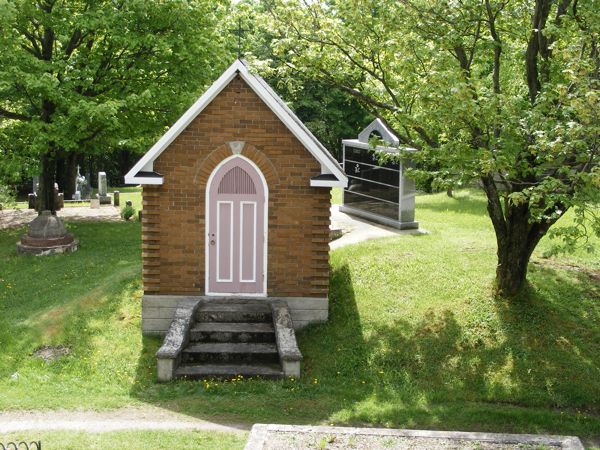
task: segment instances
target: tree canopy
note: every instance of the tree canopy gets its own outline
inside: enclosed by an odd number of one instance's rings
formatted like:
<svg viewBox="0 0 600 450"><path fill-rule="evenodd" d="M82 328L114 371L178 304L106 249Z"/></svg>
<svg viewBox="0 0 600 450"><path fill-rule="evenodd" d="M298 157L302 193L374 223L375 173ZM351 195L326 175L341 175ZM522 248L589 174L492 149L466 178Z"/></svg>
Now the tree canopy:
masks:
<svg viewBox="0 0 600 450"><path fill-rule="evenodd" d="M0 0L0 149L5 176L14 175L28 165L43 170L42 185L52 183L57 160L77 154L103 154L117 147L135 150L145 149L182 111L222 69L229 56L220 28L227 8L227 3L203 0L169 1L47 0Z"/></svg>
<svg viewBox="0 0 600 450"><path fill-rule="evenodd" d="M315 79L326 80L355 96L375 115L384 118L392 125L403 144L418 148L421 160L437 167L436 176L454 181L477 182L486 193L489 214L497 236L498 250L497 284L500 292L509 296L515 295L524 284L529 258L538 242L569 208L576 208L582 224L589 207L600 198L599 139L600 8L597 1L556 0L463 0L447 2L431 2L424 0L367 0L358 2L275 0L268 3L266 18L276 36L274 52L286 55L292 67ZM582 227L568 229L567 239L580 235ZM595 217L596 233L600 227Z"/></svg>

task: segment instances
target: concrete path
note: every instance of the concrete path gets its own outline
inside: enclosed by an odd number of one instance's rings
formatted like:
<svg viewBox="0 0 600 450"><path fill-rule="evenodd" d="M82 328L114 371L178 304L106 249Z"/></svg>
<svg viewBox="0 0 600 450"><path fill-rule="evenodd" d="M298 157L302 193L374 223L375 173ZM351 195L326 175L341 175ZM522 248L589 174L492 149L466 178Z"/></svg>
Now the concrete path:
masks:
<svg viewBox="0 0 600 450"><path fill-rule="evenodd" d="M120 215L120 208L108 205L97 208L91 208L88 206L74 207L65 207L58 212L58 216L68 221L117 221L121 220ZM37 214L34 210L24 209L8 209L4 210L0 210L0 230L10 228L22 226L27 224L33 220Z"/></svg>
<svg viewBox="0 0 600 450"><path fill-rule="evenodd" d="M30 430L42 431L53 430L68 430L88 432L106 432L124 430L199 430L229 432L245 432L251 429L251 425L227 423L223 424L204 420L156 407L147 405L142 407L128 407L114 410L102 411L68 411L64 410L50 411L26 411L0 412L0 434Z"/></svg>
<svg viewBox="0 0 600 450"><path fill-rule="evenodd" d="M427 234L427 231L422 229L414 230L400 230L366 221L366 220L343 213L339 211L339 205L332 205L331 210L331 222L333 228L342 228L344 235L330 243L330 249L334 249L372 239L402 235Z"/></svg>

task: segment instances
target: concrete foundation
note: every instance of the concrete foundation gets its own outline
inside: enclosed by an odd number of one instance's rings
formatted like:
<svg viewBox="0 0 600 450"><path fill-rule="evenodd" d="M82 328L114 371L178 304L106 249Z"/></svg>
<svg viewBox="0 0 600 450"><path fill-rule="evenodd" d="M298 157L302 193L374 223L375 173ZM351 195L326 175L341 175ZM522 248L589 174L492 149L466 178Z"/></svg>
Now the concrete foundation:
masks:
<svg viewBox="0 0 600 450"><path fill-rule="evenodd" d="M202 296L196 296L192 297L183 295L144 295L142 299L142 331L144 335L165 335L168 330L175 313L175 311L180 302L190 298L209 301L219 299L222 297ZM317 323L325 323L328 319L328 298L294 297L269 297L267 298L252 298L253 301L260 300L281 300L285 302L289 308L295 331L303 328L310 324Z"/></svg>
<svg viewBox="0 0 600 450"><path fill-rule="evenodd" d="M450 449L465 448L500 448L505 449L540 448L548 448L568 450L583 450L584 448L578 437L571 436L490 433L474 432L393 429L289 425L267 424L255 424L252 428L245 450L261 450L267 448L273 448L273 442L277 437L286 436L290 437L289 441L299 445L303 442L311 442L321 436L325 436L331 439L335 439L337 448L343 448L343 443L351 436L355 442L360 440L359 448L369 448L377 442L385 439L395 448L400 448L394 445L394 439L403 442L402 448L446 448Z"/></svg>

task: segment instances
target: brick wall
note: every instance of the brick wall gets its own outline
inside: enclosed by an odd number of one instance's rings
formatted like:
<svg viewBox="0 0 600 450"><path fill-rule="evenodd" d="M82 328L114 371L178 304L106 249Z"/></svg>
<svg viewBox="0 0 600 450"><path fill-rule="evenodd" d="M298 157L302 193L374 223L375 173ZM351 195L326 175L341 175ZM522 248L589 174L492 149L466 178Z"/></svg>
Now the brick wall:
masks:
<svg viewBox="0 0 600 450"><path fill-rule="evenodd" d="M204 295L205 249L205 189L210 174L221 161L232 154L228 141L246 141L242 155L250 159L259 167L266 179L269 188L267 274L267 292L269 296L288 297L326 297L328 293L329 272L328 255L330 189L310 187L310 178L320 173L320 165L314 158L239 76L221 92L154 162L154 170L164 176L164 185L143 187L142 244L144 289L146 294L177 295L185 294Z"/></svg>

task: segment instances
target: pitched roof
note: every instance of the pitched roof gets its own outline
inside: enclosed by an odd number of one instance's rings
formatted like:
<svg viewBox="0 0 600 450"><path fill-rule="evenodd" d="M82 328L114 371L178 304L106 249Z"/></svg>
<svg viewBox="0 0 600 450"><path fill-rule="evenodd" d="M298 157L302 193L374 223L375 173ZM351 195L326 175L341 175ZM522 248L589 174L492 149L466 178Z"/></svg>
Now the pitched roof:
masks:
<svg viewBox="0 0 600 450"><path fill-rule="evenodd" d="M125 176L125 182L129 184L163 184L163 177L153 171L153 162L176 138L233 79L238 74L296 137L321 165L321 175L330 175L326 181L322 178L317 181L311 179L311 186L347 186L347 178L342 168L329 152L316 138L266 82L259 76L250 72L246 62L238 59L212 84L209 88L146 153Z"/></svg>

